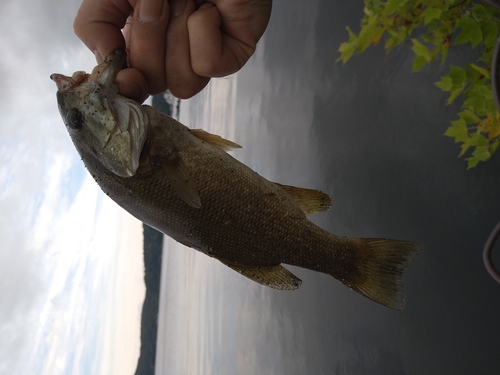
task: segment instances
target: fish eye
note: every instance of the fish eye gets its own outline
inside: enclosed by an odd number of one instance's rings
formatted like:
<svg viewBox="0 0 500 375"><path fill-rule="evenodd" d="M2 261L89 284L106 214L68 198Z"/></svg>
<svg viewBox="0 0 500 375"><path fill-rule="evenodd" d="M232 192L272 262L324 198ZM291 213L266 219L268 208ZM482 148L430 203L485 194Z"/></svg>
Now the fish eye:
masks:
<svg viewBox="0 0 500 375"><path fill-rule="evenodd" d="M83 125L83 117L79 111L75 109L72 109L67 112L66 117L66 125L71 129L77 131L81 129Z"/></svg>

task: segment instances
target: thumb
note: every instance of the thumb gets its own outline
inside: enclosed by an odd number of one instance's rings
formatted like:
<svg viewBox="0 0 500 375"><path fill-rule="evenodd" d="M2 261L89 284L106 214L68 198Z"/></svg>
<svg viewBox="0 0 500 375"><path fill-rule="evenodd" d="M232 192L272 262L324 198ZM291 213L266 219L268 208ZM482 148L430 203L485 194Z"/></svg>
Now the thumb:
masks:
<svg viewBox="0 0 500 375"><path fill-rule="evenodd" d="M75 33L90 50L95 54L97 58L106 56L110 53L119 48L125 49L125 41L121 31L125 24L129 15L133 11L132 7L127 0L120 0L116 1L108 0L83 0L80 8L78 11L73 25Z"/></svg>

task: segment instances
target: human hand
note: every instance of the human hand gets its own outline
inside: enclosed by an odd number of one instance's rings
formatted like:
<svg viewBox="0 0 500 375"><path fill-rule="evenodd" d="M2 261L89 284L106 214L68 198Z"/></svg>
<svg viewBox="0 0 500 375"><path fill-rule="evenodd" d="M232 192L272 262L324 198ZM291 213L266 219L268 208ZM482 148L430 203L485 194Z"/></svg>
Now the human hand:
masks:
<svg viewBox="0 0 500 375"><path fill-rule="evenodd" d="M117 48L126 48L128 55L128 68L121 71L116 78L121 94L142 102L150 94L158 94L168 89L178 98L188 98L202 90L212 77L222 77L240 70L254 52L258 41L266 29L270 16L272 0L92 0L83 0L74 22L74 29L76 34L96 56L98 62Z"/></svg>

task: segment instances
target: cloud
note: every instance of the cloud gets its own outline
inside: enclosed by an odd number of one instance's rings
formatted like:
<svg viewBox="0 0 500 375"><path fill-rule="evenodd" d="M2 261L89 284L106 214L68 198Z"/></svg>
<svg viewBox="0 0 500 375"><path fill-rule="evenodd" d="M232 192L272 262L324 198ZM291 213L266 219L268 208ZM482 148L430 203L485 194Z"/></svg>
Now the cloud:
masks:
<svg viewBox="0 0 500 375"><path fill-rule="evenodd" d="M0 76L2 80L0 87L0 207L0 335L0 374L76 374L103 373L102 368L113 374L116 368L132 369L139 351L140 305L144 292L142 277L142 229L137 221L124 225L123 211L100 191L85 169L73 145L57 110L56 86L48 77L53 73L71 74L77 70L91 71L95 64L94 56L72 32L72 22L82 0L2 0L0 4ZM120 242L120 230L127 229L127 239Z"/></svg>
<svg viewBox="0 0 500 375"><path fill-rule="evenodd" d="M50 374L79 372L66 370L86 367L85 362L100 364L97 359L103 322L113 310L116 303L105 303L114 287L112 262L117 248L101 233L98 239L94 237L103 197L85 170L60 118L55 97L56 86L49 78L51 73L71 74L76 70L91 70L94 64L94 57L72 32L72 23L81 0L46 0L38 2L30 0L7 0L0 3L0 43L3 49L0 57L0 173L0 277L0 333L3 338L0 343L0 373L13 374L40 373L43 368ZM92 344L81 342L82 337L95 338ZM110 223L98 222L109 230ZM109 251L103 253L102 248L107 246ZM80 352L84 345L86 354ZM117 233L115 226L110 233Z"/></svg>

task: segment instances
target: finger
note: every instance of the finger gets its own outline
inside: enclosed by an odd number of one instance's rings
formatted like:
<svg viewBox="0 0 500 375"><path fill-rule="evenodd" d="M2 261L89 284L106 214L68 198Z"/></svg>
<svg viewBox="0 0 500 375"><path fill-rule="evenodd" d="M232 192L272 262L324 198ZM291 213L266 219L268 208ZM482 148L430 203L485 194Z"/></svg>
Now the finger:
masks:
<svg viewBox="0 0 500 375"><path fill-rule="evenodd" d="M221 32L222 19L218 9L212 3L206 3L193 13L189 19L188 24L190 40L190 48L191 62L194 72L201 76L220 77L231 74L239 70L246 62L253 53L255 49L255 45L248 45L228 35Z"/></svg>
<svg viewBox="0 0 500 375"><path fill-rule="evenodd" d="M128 57L129 67L134 68L143 73L147 80L149 85L149 90L151 94L156 94L164 91L166 87L165 60L165 41L170 12L169 5L167 0L139 0L136 5L133 17L131 23L127 24L125 31L127 37Z"/></svg>
<svg viewBox="0 0 500 375"><path fill-rule="evenodd" d="M137 102L142 103L148 96L148 83L146 79L142 73L138 70L129 68L130 69L124 69L119 72L116 78L116 82L118 86L120 94L137 101Z"/></svg>
<svg viewBox="0 0 500 375"><path fill-rule="evenodd" d="M215 76L223 76L236 72L245 64L254 52L257 43L266 29L270 17L272 4L272 0L246 0L243 5L241 1L211 0L216 7L209 3L203 5L190 18L188 23L190 39L192 65L195 72L200 75Z"/></svg>
<svg viewBox="0 0 500 375"><path fill-rule="evenodd" d="M203 89L208 83L210 79L206 77L201 77L194 72L191 66L191 61L189 44L190 42L187 24L189 16L195 11L195 6L193 0L170 0L172 14L169 24L166 37L166 53L164 65L165 65L167 87L175 97L186 99L194 95Z"/></svg>
<svg viewBox="0 0 500 375"><path fill-rule="evenodd" d="M125 41L121 32L121 29L124 25L128 16L132 11L132 5L126 0L113 1L111 0L84 0L82 3L74 21L74 32L94 54L104 57L118 48L125 48Z"/></svg>

